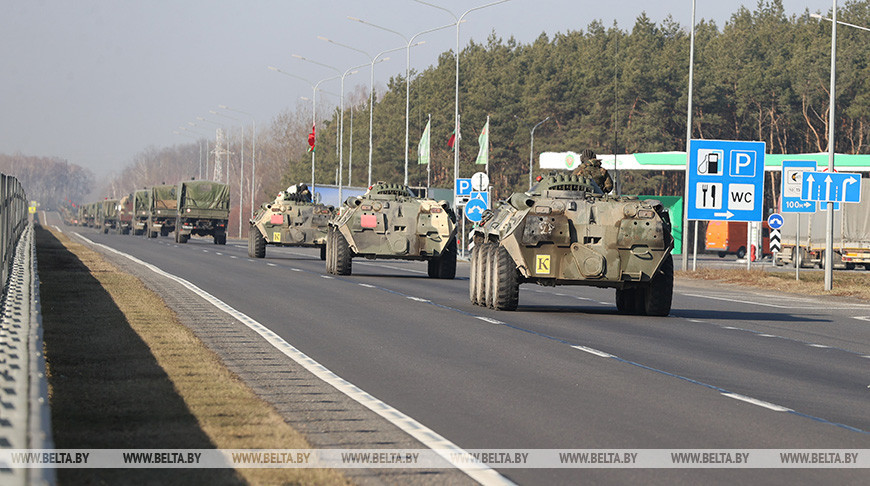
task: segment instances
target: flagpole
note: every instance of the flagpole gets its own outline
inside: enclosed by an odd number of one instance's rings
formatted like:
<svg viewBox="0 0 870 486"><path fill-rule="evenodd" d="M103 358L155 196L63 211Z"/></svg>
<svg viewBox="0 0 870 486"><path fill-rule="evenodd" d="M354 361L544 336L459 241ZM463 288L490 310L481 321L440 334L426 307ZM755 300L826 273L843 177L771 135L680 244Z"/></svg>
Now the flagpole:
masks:
<svg viewBox="0 0 870 486"><path fill-rule="evenodd" d="M431 197L429 195L431 183L431 152L429 151L429 147L427 147L427 151L430 155L430 159L427 162L427 197ZM430 145L431 141L431 113L428 116L427 128L430 132L427 138L427 145Z"/></svg>
<svg viewBox="0 0 870 486"><path fill-rule="evenodd" d="M485 127L486 127L486 144L487 142L486 151L486 159L485 172L488 178L489 176L489 166L488 162L489 158L490 140L489 125L490 118L487 114L487 119Z"/></svg>

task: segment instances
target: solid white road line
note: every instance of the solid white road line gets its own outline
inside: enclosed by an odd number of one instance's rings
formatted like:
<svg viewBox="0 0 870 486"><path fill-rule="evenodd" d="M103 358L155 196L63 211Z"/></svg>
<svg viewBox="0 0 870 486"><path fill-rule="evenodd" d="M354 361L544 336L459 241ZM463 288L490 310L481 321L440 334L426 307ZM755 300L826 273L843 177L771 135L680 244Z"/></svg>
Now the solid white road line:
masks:
<svg viewBox="0 0 870 486"><path fill-rule="evenodd" d="M790 412L794 410L784 407L768 402L756 399L742 395L734 393L722 393L722 395L731 398L749 403L758 406L769 409L774 411L783 412Z"/></svg>
<svg viewBox="0 0 870 486"><path fill-rule="evenodd" d="M449 463L479 483L487 485L513 485L514 483L482 463L465 464L455 460L455 457L469 457L468 453L456 445L419 422L340 377L290 344L270 329L232 307L188 281L164 271L157 267L125 253L92 241L83 236L77 235L88 243L124 257L182 285L256 332L268 342L316 376L350 398L387 420L437 453Z"/></svg>

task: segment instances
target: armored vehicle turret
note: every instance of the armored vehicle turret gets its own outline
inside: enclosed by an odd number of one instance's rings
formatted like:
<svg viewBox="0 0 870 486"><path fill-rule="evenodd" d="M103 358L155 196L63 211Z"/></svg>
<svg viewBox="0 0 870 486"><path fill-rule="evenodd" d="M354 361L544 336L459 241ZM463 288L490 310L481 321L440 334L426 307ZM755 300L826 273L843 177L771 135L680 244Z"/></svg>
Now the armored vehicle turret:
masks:
<svg viewBox="0 0 870 486"><path fill-rule="evenodd" d="M455 277L456 261L455 215L447 202L417 197L404 185L379 182L371 187L362 197L351 197L342 205L339 215L329 223L329 233L327 237L326 268L329 273L340 275L350 275L353 256L378 259L427 260L429 277L451 279Z"/></svg>
<svg viewBox="0 0 870 486"><path fill-rule="evenodd" d="M542 285L584 285L616 289L616 306L621 313L664 316L670 312L673 289L673 241L668 213L659 201L604 195L593 181L574 175L559 174L546 176L528 192L513 194L495 210L486 212L472 234L474 245L471 258L470 299L474 304L504 310L513 310L518 306L520 283L536 283Z"/></svg>
<svg viewBox="0 0 870 486"><path fill-rule="evenodd" d="M312 196L307 185L302 183L290 187L278 194L275 200L261 205L254 218L250 220L248 251L249 256L253 258L265 258L267 245L305 247L320 247L321 259L326 260L326 239L329 221L335 214L334 207L312 202Z"/></svg>

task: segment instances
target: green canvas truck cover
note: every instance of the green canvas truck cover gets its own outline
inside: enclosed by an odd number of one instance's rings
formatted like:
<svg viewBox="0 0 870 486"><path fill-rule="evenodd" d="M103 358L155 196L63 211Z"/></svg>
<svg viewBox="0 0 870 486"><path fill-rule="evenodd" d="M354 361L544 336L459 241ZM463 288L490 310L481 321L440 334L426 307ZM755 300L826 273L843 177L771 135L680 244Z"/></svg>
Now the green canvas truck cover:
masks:
<svg viewBox="0 0 870 486"><path fill-rule="evenodd" d="M229 188L226 184L210 181L184 181L179 184L177 207L183 209L199 209L228 211L230 204L230 193Z"/></svg>
<svg viewBox="0 0 870 486"><path fill-rule="evenodd" d="M177 209L176 193L177 193L175 185L161 185L152 187L149 192L150 201L148 206L152 209L168 209L173 210Z"/></svg>

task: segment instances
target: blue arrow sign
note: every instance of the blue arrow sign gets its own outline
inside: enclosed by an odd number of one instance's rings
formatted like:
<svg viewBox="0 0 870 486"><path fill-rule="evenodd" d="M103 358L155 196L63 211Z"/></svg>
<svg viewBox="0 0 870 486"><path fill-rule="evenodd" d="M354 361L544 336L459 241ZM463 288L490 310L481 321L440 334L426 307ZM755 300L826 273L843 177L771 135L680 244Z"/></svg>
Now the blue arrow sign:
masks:
<svg viewBox="0 0 870 486"><path fill-rule="evenodd" d="M782 196L782 213L814 213L816 210L816 203L807 201L801 199L802 184L802 173L808 171L817 171L817 166L815 161L807 160L793 160L789 161L783 161L782 168L782 188L781 192Z"/></svg>
<svg viewBox="0 0 870 486"><path fill-rule="evenodd" d="M485 202L481 199L470 199L466 205L465 204L464 213L468 220L475 223L481 221L483 212L487 210L488 208Z"/></svg>
<svg viewBox="0 0 870 486"><path fill-rule="evenodd" d="M781 228L784 222L782 215L774 213L769 216L767 221L770 228L773 229L777 229Z"/></svg>
<svg viewBox="0 0 870 486"><path fill-rule="evenodd" d="M688 186L686 190L688 205L687 218L693 220L762 221L765 142L753 142L710 140L691 140L688 173Z"/></svg>
<svg viewBox="0 0 870 486"><path fill-rule="evenodd" d="M860 202L860 195L861 175L856 173L803 172L802 177L802 186L801 199L811 201L836 202Z"/></svg>

